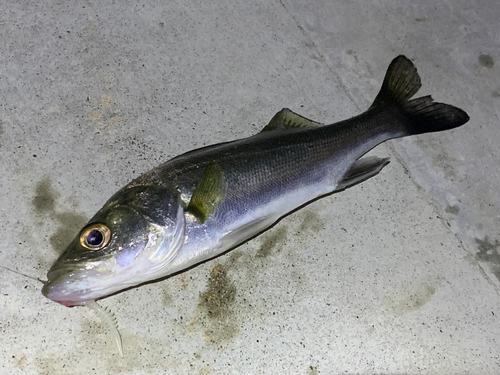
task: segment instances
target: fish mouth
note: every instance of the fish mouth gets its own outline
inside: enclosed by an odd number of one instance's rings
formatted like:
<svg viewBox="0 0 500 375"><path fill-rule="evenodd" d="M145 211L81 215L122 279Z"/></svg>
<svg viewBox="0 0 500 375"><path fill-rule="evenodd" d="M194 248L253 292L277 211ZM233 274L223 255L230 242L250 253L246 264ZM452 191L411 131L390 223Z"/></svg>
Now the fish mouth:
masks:
<svg viewBox="0 0 500 375"><path fill-rule="evenodd" d="M42 289L42 294L49 299L62 305L67 307L80 306L85 304L89 299L84 299L80 300L78 295L72 294L67 294L61 291L59 285L53 284L49 282L44 285Z"/></svg>
<svg viewBox="0 0 500 375"><path fill-rule="evenodd" d="M64 267L59 267L55 268L55 267L51 268L47 274L48 283L50 283L56 280L73 275L78 269L75 267L68 266Z"/></svg>
<svg viewBox="0 0 500 375"><path fill-rule="evenodd" d="M88 289L78 289L74 288L76 277L75 277L81 269L72 265L68 265L64 266L54 267L48 271L47 277L48 281L44 285L42 289L42 294L49 299L68 307L85 305L83 304L90 299L85 297L88 295Z"/></svg>

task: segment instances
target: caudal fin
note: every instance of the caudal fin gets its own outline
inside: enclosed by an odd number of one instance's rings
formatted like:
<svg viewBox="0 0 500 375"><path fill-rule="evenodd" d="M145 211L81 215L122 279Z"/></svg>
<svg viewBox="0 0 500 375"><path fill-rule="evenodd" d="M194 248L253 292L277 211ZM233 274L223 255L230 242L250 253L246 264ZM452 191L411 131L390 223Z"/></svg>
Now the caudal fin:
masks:
<svg viewBox="0 0 500 375"><path fill-rule="evenodd" d="M417 99L409 100L418 91L421 86L421 81L416 68L412 62L404 56L400 55L391 62L383 82L381 90L377 96L370 109L387 106L396 107L404 118L404 127L403 131L404 135L410 135L441 131L456 128L466 123L470 119L466 112L456 107L442 103L434 102L431 96L425 96Z"/></svg>

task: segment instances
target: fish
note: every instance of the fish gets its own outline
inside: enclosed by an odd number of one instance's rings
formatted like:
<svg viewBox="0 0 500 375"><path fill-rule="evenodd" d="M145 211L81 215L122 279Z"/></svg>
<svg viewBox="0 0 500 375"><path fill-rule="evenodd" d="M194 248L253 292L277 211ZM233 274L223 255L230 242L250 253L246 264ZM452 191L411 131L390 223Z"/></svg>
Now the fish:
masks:
<svg viewBox="0 0 500 375"><path fill-rule="evenodd" d="M116 326L112 316L97 305L96 301L136 286L175 274L227 252L263 232L285 216L314 200L346 189L377 175L389 162L389 158L363 157L371 149L389 139L454 129L470 121L467 113L457 107L433 101L431 95L412 99L421 86L421 79L414 64L401 54L390 63L380 90L373 103L366 111L352 118L328 125L311 120L285 108L278 112L259 133L246 138L212 145L190 151L168 161L138 177L114 194L83 228L50 268L42 292L44 296L65 306L86 306L95 310L110 327ZM119 334L115 332L115 338L121 355L122 351Z"/></svg>

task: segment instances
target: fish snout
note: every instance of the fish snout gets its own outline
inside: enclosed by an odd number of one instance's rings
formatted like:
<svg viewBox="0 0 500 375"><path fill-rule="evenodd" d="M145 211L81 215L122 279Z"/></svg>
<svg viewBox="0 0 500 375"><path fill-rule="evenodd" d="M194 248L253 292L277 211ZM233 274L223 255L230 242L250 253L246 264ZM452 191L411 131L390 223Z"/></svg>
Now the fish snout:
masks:
<svg viewBox="0 0 500 375"><path fill-rule="evenodd" d="M49 299L68 307L81 305L86 302L81 300L81 294L71 289L72 280L75 270L71 268L60 268L58 269L52 269L48 272L47 277L48 281L44 285L42 289L42 294Z"/></svg>

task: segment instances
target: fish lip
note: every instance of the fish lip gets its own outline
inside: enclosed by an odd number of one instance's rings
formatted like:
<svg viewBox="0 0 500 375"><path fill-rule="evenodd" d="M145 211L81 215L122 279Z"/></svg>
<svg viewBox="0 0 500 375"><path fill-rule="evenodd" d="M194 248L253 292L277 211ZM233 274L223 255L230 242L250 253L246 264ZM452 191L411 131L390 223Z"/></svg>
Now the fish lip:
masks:
<svg viewBox="0 0 500 375"><path fill-rule="evenodd" d="M52 267L47 274L47 281L42 288L41 293L47 298L53 301L68 307L84 305L88 298L82 299L81 297L88 294L88 289L85 289L77 291L73 291L67 290L67 285L71 284L71 278L77 271L83 269L73 264L59 264Z"/></svg>
<svg viewBox="0 0 500 375"><path fill-rule="evenodd" d="M83 290L78 292L73 292L67 293L63 290L64 284L51 282L47 282L43 287L41 293L47 298L64 306L69 307L84 305L88 298L81 299L78 297L87 294L87 290Z"/></svg>
<svg viewBox="0 0 500 375"><path fill-rule="evenodd" d="M61 304L68 307L75 306L82 303L69 296L64 294L60 289L60 284L55 284L52 282L47 282L43 287L41 293L47 298L53 301Z"/></svg>
<svg viewBox="0 0 500 375"><path fill-rule="evenodd" d="M70 277L77 269L76 267L64 266L59 266L57 267L52 267L47 274L47 283L50 283L57 279L59 279L63 276Z"/></svg>

